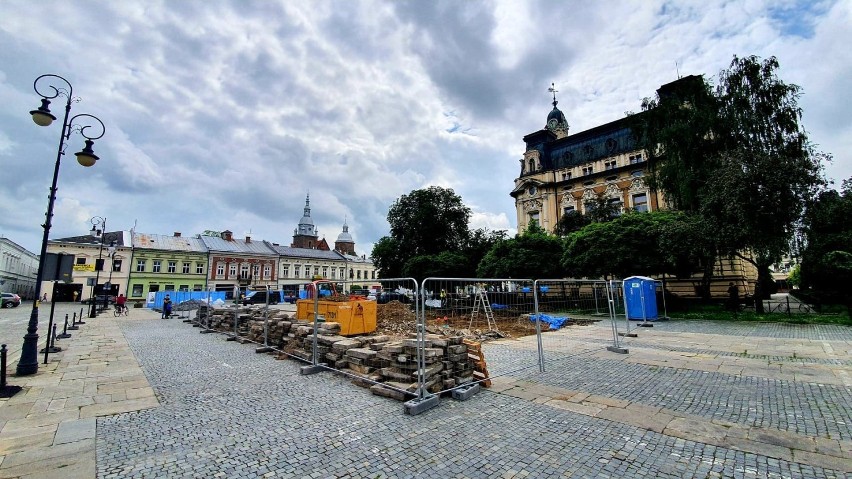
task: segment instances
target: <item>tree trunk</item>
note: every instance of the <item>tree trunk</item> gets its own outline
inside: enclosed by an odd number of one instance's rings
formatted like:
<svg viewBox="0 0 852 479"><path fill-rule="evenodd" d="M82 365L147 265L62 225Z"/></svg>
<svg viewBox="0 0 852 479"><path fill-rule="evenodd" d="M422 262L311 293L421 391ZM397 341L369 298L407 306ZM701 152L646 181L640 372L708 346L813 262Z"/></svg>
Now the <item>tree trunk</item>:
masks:
<svg viewBox="0 0 852 479"><path fill-rule="evenodd" d="M755 312L762 315L765 311L763 305L763 300L770 298L770 290L769 286L772 281L771 273L769 267L771 263L759 258L758 259L755 264L758 272L758 276L755 288L754 298L755 302Z"/></svg>
<svg viewBox="0 0 852 479"><path fill-rule="evenodd" d="M711 301L711 293L710 286L712 281L716 255L710 255L704 257L704 268L699 295L705 303Z"/></svg>

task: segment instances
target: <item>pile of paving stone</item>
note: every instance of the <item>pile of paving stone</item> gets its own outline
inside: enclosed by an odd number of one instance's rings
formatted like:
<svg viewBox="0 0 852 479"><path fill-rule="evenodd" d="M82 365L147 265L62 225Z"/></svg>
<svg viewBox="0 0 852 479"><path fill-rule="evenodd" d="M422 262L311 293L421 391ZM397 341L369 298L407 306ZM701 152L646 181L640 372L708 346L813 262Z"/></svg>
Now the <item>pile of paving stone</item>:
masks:
<svg viewBox="0 0 852 479"><path fill-rule="evenodd" d="M416 393L418 387L417 378L417 341L414 337L394 340L386 335L344 337L339 335L340 327L339 323L326 322L318 324L316 337L318 361L353 377L355 384L369 388L375 394L405 401ZM435 393L474 381L475 358L468 355L468 347L461 336L449 337L428 333L423 354L425 387L427 391ZM284 349L286 356L295 357L309 361L313 358L314 327L312 323L297 324L293 323L285 341Z"/></svg>
<svg viewBox="0 0 852 479"><path fill-rule="evenodd" d="M316 326L317 360L352 377L355 384L368 388L375 394L405 401L418 393L418 365L416 336L410 332L407 338L400 339L384 334L379 334L345 337L340 335L341 325L335 322L319 322ZM279 311L271 312L267 322L264 309L231 307L209 310L209 324L211 329L233 333L236 320L239 335L249 341L263 344L265 327L268 344L280 350L279 359L290 358L312 361L315 327L313 322L295 319L289 314ZM470 355L463 336L447 336L440 334L426 334L423 352L425 390L435 393L472 382L475 371L484 367L484 359ZM202 308L196 314L197 320L207 326L207 308Z"/></svg>

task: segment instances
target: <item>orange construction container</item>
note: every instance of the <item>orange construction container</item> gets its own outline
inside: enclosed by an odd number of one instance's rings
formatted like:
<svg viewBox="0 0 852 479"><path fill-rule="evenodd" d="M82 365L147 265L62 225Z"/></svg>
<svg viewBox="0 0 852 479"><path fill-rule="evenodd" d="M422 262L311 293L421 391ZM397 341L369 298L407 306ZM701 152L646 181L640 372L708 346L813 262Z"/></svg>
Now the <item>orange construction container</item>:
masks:
<svg viewBox="0 0 852 479"><path fill-rule="evenodd" d="M376 332L377 327L377 306L375 301L363 300L358 300L341 302L320 300L318 304L318 312L326 321L339 323L341 327L340 335L347 336ZM297 319L310 321L314 321L314 299L297 300Z"/></svg>

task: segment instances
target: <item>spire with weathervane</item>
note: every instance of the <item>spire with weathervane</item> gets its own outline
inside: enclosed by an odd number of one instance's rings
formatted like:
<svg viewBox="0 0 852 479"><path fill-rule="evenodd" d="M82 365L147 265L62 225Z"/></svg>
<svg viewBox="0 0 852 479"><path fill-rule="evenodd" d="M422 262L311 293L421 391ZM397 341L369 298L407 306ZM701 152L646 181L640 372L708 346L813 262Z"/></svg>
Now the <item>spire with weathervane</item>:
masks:
<svg viewBox="0 0 852 479"><path fill-rule="evenodd" d="M553 107L547 118L546 129L553 132L559 139L568 135L569 126L564 114L557 107L558 102L555 94L559 91L555 89L555 83L552 83L550 88L547 91L553 94L553 99L552 103Z"/></svg>

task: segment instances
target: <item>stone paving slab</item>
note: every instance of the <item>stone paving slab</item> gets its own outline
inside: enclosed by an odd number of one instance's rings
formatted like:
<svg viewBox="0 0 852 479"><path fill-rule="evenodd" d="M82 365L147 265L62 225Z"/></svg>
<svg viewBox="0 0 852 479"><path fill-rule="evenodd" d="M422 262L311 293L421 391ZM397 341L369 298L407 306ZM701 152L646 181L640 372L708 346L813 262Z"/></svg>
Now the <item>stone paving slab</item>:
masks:
<svg viewBox="0 0 852 479"><path fill-rule="evenodd" d="M719 358L711 353L691 353L695 359L681 358L675 367L656 364L656 371L677 381L683 378L691 400L673 409L632 397L648 379L637 378L635 391L623 396L595 385L609 381L605 372L617 372L620 381L634 376L629 368L650 366L597 353L600 343L586 343L587 353L569 365L562 356L544 372L494 378L492 388L463 403L443 399L437 408L415 417L403 415L400 403L377 397L330 373L301 377L295 361L275 361L253 352L253 346L227 342L219 335L202 335L188 326L162 322L143 329L139 324L124 323L125 333L162 405L157 408L98 419L98 470L101 477L193 476L254 477L614 477L846 477L842 442L827 436L810 436L762 425L764 412L754 410L752 423L731 422L700 407L702 397L720 386L747 395L753 384L735 382L750 377L786 391L791 386L766 377L742 376L744 371L766 364L766 360L748 358L736 375L718 371L728 360L715 361L713 371L702 371L700 360ZM486 345L488 363L506 371L536 357L534 339ZM822 397L848 398L848 390L827 390ZM699 333L692 333L694 344L707 348ZM769 400L767 416L778 422ZM761 368L760 375L777 374L769 368ZM820 450L815 440L828 441Z"/></svg>
<svg viewBox="0 0 852 479"><path fill-rule="evenodd" d="M548 370L538 374L535 338L489 343L485 348L490 370L505 374L494 379L492 388L463 403L443 398L439 407L415 417L403 415L401 403L372 395L342 377L326 373L302 377L296 361L277 361L216 334L204 335L180 321L153 321L157 314L133 310L130 319L97 318L98 326L63 343L70 348L39 373L25 392L0 404L0 440L6 433L10 450L0 452L0 477L229 477L701 477L849 477L852 445L848 426L852 393L847 382L851 333L838 328L793 328L760 325L674 324L642 330L625 356L605 352L608 324L544 335ZM61 419L66 411L76 411L76 417Z"/></svg>
<svg viewBox="0 0 852 479"><path fill-rule="evenodd" d="M62 343L63 351L49 356L49 364L43 364L41 354L38 374L25 377L10 377L10 383L22 386L24 390L11 398L0 400L0 478L14 477L27 478L92 478L96 476L95 454L96 430L96 416L109 415L158 406L151 388L130 349L117 321L112 318L102 316L89 320ZM112 394L101 394L105 390Z"/></svg>

